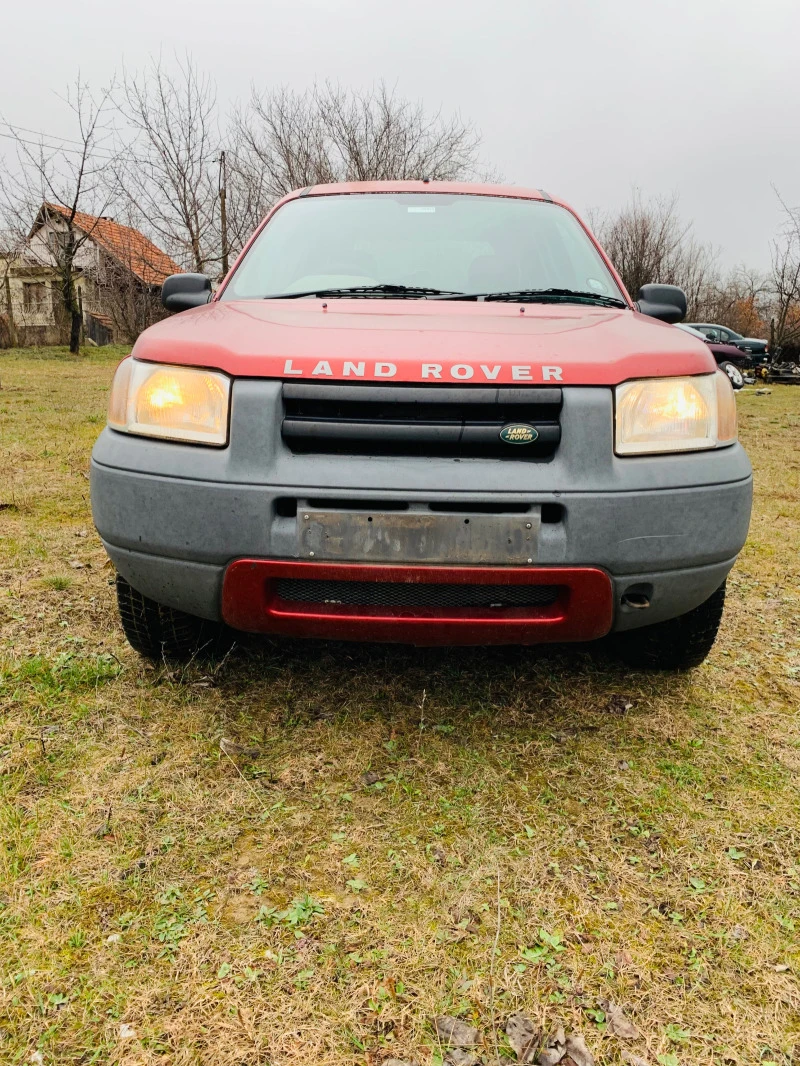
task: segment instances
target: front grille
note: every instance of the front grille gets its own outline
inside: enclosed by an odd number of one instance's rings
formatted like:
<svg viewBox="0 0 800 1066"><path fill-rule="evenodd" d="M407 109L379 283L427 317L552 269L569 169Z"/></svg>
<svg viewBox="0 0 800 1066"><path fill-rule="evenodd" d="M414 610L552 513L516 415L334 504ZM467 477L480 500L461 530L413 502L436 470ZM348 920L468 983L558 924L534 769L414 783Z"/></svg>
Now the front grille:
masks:
<svg viewBox="0 0 800 1066"><path fill-rule="evenodd" d="M283 578L276 581L276 592L283 601L332 605L398 608L500 608L543 607L551 605L558 599L559 587L552 585L487 585L435 583L373 582Z"/></svg>
<svg viewBox="0 0 800 1066"><path fill-rule="evenodd" d="M283 384L283 438L292 452L309 453L412 456L481 457L521 460L546 459L556 451L561 438L560 415L563 391L557 387L420 386L356 384L327 384L288 382ZM499 437L504 426L521 423L535 428L538 439L526 444L508 444Z"/></svg>

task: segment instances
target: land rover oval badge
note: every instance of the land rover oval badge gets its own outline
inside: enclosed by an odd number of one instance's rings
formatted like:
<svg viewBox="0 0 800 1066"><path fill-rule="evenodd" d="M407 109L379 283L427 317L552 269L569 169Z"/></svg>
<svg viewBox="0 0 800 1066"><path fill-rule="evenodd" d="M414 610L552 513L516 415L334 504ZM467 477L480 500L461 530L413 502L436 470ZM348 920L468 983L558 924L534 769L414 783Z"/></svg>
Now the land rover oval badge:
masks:
<svg viewBox="0 0 800 1066"><path fill-rule="evenodd" d="M537 430L532 425L516 423L504 426L500 433L500 439L507 444L523 445L535 442L539 435Z"/></svg>

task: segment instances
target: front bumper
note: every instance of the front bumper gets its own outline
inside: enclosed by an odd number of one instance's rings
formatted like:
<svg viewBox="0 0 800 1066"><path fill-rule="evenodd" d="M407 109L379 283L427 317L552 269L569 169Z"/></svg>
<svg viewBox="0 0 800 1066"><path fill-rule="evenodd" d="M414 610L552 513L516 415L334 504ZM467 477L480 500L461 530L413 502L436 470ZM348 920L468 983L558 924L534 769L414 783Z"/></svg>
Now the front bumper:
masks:
<svg viewBox="0 0 800 1066"><path fill-rule="evenodd" d="M222 616L235 629L292 636L409 643L417 645L453 645L526 644L559 641L586 641L604 636L610 629L614 612L611 581L603 571L591 568L554 568L402 566L378 566L254 560L237 560L226 568L222 591ZM468 607L416 607L351 605L333 600L310 602L283 599L280 578L318 582L366 582L382 586L490 586L530 586L551 588L554 599L542 605L499 609Z"/></svg>
<svg viewBox="0 0 800 1066"><path fill-rule="evenodd" d="M553 457L543 462L303 455L290 454L280 438L280 382L243 380L234 382L230 447L217 450L130 437L105 429L95 446L90 473L94 521L117 570L141 593L177 609L251 630L346 638L448 643L534 642L541 640L583 640L676 617L700 604L723 582L747 536L753 485L749 461L740 446L687 455L620 459L613 454L611 390L574 387L564 390L561 445ZM501 560L488 558L479 565L457 567L459 580L542 583L550 578L565 590L557 612L523 617L438 614L409 620L407 615L286 609L269 593L276 566L297 565L304 559L297 523L304 510L398 510L461 514L518 513L528 507L542 518L531 566L497 567ZM441 579L443 568L399 556L396 563L412 566L405 574L415 582ZM352 580L381 580L368 558L345 558ZM623 601L631 591L646 596L651 606L637 611Z"/></svg>

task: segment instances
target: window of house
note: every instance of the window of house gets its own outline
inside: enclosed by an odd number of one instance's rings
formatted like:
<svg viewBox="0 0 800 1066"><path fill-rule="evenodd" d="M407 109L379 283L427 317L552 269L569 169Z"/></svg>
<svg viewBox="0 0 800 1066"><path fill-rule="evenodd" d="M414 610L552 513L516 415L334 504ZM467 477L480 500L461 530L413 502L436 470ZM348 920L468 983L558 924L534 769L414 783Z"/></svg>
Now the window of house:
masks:
<svg viewBox="0 0 800 1066"><path fill-rule="evenodd" d="M43 310L46 300L46 291L47 287L45 282L27 282L23 284L23 306L25 311L33 312Z"/></svg>
<svg viewBox="0 0 800 1066"><path fill-rule="evenodd" d="M51 230L48 235L48 239L51 251L58 260L64 255L69 242L69 232L65 230Z"/></svg>

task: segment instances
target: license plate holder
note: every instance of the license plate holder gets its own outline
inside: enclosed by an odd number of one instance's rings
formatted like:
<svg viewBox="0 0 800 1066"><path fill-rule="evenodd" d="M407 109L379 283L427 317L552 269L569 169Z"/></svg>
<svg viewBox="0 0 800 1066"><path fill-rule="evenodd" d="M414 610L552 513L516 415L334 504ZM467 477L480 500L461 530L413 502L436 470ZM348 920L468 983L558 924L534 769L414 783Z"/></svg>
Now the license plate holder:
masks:
<svg viewBox="0 0 800 1066"><path fill-rule="evenodd" d="M416 511L403 512L359 511L298 511L298 557L307 559L386 563L524 565L537 562L541 512L540 507L532 507L523 515L444 514Z"/></svg>

